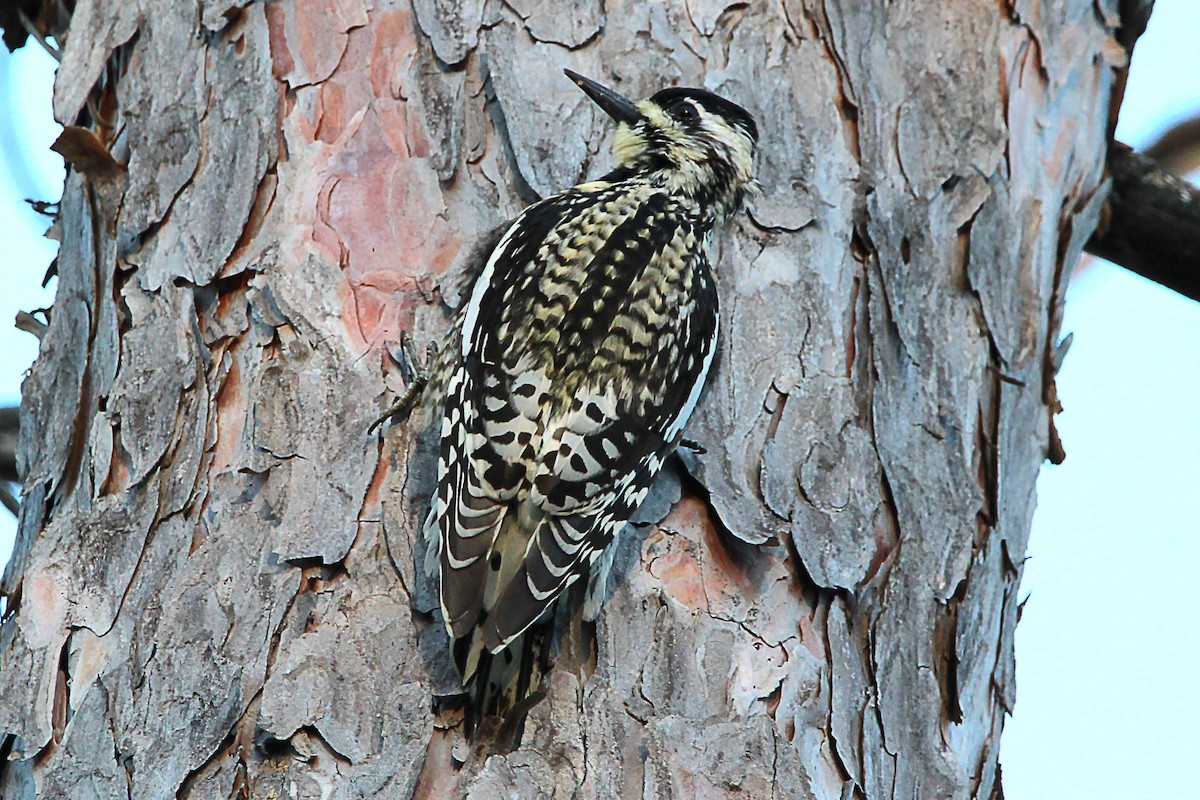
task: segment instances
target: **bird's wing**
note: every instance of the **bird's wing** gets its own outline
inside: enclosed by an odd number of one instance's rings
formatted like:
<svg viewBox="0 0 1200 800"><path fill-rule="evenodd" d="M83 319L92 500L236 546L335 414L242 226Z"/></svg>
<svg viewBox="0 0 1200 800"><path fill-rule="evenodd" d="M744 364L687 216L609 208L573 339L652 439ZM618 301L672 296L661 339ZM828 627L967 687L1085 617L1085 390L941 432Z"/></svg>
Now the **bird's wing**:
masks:
<svg viewBox="0 0 1200 800"><path fill-rule="evenodd" d="M617 379L602 379L579 386L564 410L543 417L539 456L529 497L523 505L536 510L525 515L538 518L540 523L533 529L519 570L507 583L495 606L497 610L484 624L484 644L492 652L526 630L570 584L584 575L644 501L667 456L674 450L684 425L695 408L715 351L717 319L715 291L705 307L657 338L642 362L626 362ZM664 372L657 364L660 357L673 367ZM674 334L678 347L665 343Z"/></svg>
<svg viewBox="0 0 1200 800"><path fill-rule="evenodd" d="M433 517L437 527L441 606L446 626L456 640L470 633L483 609L489 558L513 499L522 482L520 454L512 452L516 434L508 442L500 428L529 428L528 420L516 413L508 403L497 409L483 393L496 390L497 376L486 374L479 354L494 338L497 294L511 278L515 267L534 258L543 239L561 220L569 207L559 195L526 208L500 239L479 274L460 313L458 335L449 342L459 350L450 355L452 366L446 382ZM491 429L493 437L486 436L485 428Z"/></svg>
<svg viewBox="0 0 1200 800"><path fill-rule="evenodd" d="M716 294L702 252L687 221L670 217L662 195L648 193L643 202L611 208L611 196L602 191L562 195L530 208L501 241L477 283L464 318L462 361L448 388L439 471L438 515L440 524L443 610L452 634L459 639L481 626L484 647L494 653L535 622L569 584L581 576L641 503L695 405L716 344ZM665 280L700 280L689 295L696 302L681 308L662 292ZM558 269L569 258L574 269Z"/></svg>

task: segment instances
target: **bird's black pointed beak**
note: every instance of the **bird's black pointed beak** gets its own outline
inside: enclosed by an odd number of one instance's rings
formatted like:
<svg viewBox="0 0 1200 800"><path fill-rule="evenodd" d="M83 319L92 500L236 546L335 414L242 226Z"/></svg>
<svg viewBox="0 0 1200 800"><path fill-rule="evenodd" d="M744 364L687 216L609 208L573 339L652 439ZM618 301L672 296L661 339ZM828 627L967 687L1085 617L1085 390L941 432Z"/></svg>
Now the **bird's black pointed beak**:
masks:
<svg viewBox="0 0 1200 800"><path fill-rule="evenodd" d="M616 121L631 124L642 118L642 114L634 103L612 90L569 69L564 69L565 73L579 88Z"/></svg>

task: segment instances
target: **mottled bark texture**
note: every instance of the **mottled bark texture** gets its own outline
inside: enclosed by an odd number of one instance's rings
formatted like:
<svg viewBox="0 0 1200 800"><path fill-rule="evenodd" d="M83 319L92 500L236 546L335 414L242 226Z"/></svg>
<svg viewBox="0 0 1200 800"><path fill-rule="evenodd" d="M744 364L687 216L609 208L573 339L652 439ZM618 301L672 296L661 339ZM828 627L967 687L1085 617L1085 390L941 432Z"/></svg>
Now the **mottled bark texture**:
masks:
<svg viewBox="0 0 1200 800"><path fill-rule="evenodd" d="M79 0L53 98L72 164L61 207L58 297L23 399L20 459L25 481L19 545L2 583L10 604L0 635L0 731L6 732L0 791L6 798L53 797L644 797L987 798L999 796L998 738L1015 693L1012 637L1038 467L1058 447L1052 424L1063 282L1098 219L1113 73L1123 64L1114 0L686 2L405 1ZM606 169L610 123L559 71L565 65L636 97L673 83L704 85L744 103L760 120L762 193L716 244L723 312L720 362L689 432L708 452L681 458L620 546L610 602L595 630L575 624L518 751L453 762L460 731L434 718L430 696L454 685L417 533L432 474L416 419L376 439L365 432L399 387L385 346L410 328L418 341L442 339L472 243L534 198Z"/></svg>

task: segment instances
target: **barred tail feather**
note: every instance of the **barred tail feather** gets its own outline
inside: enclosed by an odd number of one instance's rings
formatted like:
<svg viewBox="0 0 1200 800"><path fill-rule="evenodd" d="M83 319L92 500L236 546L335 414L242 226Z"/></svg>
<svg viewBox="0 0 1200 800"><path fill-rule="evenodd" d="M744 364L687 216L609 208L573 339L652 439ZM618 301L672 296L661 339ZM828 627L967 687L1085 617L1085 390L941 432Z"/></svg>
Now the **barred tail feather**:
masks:
<svg viewBox="0 0 1200 800"><path fill-rule="evenodd" d="M497 535L487 537L491 544L487 551L472 567L478 567L478 574L466 577L466 570L442 571L443 613L450 613L446 606L459 610L458 624L449 626L454 639L452 653L468 697L466 724L468 736L474 741L486 719L497 716L499 729L490 724L487 738L497 743L503 740L515 741L519 736L525 714L542 696L543 674L548 665L548 651L553 625L552 614L539 624L521 626L522 633L503 643L495 640L493 615L512 613L499 600L514 579L525 582L523 564L533 530L537 529L538 521L526 518L519 512L506 514L497 521ZM467 604L461 602L469 587L474 600Z"/></svg>
<svg viewBox="0 0 1200 800"><path fill-rule="evenodd" d="M465 682L468 698L465 725L468 738L474 740L487 719L496 718L488 738L499 744L519 741L526 714L544 694L543 678L548 666L548 648L550 641L551 625L545 624L535 626L514 639L504 648L493 654L483 647L481 629L477 627L454 643L454 656L463 675L470 675Z"/></svg>

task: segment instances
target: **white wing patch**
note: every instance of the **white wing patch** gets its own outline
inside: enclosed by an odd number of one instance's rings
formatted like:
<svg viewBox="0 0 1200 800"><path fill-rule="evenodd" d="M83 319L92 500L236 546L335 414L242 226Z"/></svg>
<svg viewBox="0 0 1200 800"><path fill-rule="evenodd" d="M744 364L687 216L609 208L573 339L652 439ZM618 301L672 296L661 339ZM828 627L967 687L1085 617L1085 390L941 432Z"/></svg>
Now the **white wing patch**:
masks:
<svg viewBox="0 0 1200 800"><path fill-rule="evenodd" d="M476 282L466 308L461 335L461 355L465 358L475 346L474 337L483 297L490 285L498 262L505 254L515 233L521 228L523 220L530 209L526 209L514 222L505 233L490 256L482 272Z"/></svg>

